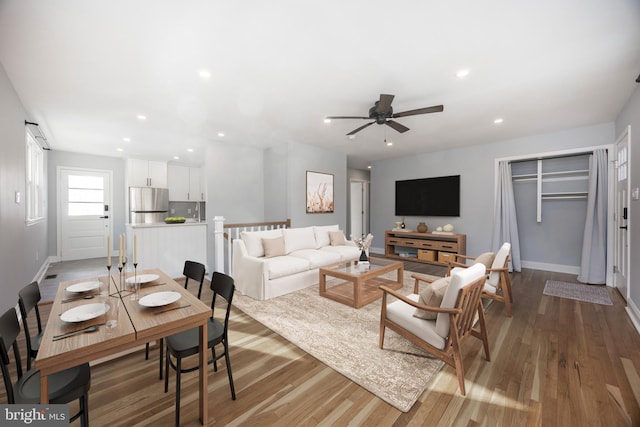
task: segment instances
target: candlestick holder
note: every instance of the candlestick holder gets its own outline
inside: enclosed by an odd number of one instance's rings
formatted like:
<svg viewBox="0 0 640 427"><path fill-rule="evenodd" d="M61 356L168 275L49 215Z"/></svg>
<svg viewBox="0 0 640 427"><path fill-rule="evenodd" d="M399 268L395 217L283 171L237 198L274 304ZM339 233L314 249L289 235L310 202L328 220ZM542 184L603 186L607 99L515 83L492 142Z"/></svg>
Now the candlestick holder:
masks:
<svg viewBox="0 0 640 427"><path fill-rule="evenodd" d="M125 256L123 259L122 268L119 267L120 271L120 286L119 291L118 291L121 297L122 297L132 294L130 293L132 292L127 289L126 275L126 267L127 261Z"/></svg>
<svg viewBox="0 0 640 427"><path fill-rule="evenodd" d="M138 263L134 261L133 265L134 267L134 280L132 284L133 290L131 299L136 300L138 299L139 293L140 284L137 278L137 267Z"/></svg>
<svg viewBox="0 0 640 427"><path fill-rule="evenodd" d="M111 265L110 264L106 266L108 271L107 280L107 295L110 295L111 293L110 289L111 279L111 272L110 274L111 269Z"/></svg>

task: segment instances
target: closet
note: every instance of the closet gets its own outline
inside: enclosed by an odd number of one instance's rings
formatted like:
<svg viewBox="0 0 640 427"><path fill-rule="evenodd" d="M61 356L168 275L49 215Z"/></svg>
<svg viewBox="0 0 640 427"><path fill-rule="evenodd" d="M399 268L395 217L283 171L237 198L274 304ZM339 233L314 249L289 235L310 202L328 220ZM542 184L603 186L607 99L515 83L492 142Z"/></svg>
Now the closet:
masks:
<svg viewBox="0 0 640 427"><path fill-rule="evenodd" d="M587 210L587 198L589 182L589 165L591 153L580 153L547 157L512 160L511 165L512 178L522 262L524 267L536 268L577 273L581 262L582 246Z"/></svg>

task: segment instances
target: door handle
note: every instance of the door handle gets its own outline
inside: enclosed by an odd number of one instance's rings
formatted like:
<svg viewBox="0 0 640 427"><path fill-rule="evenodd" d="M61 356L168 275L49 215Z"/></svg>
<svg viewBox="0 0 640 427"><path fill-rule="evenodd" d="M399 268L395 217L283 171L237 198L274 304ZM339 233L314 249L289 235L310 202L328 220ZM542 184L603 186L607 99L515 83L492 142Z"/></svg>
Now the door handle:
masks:
<svg viewBox="0 0 640 427"><path fill-rule="evenodd" d="M100 216L101 219L107 219L110 217L108 216Z"/></svg>
<svg viewBox="0 0 640 427"><path fill-rule="evenodd" d="M626 226L621 226L618 228L626 230L629 228Z"/></svg>

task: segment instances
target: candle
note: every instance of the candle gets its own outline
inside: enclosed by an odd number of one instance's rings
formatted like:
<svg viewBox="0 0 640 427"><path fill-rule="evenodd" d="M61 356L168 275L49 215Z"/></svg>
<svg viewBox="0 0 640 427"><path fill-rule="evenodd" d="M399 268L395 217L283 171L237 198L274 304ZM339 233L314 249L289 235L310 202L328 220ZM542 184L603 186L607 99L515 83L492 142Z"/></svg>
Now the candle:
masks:
<svg viewBox="0 0 640 427"><path fill-rule="evenodd" d="M109 234L107 241L107 267L111 267L111 241L110 236Z"/></svg>
<svg viewBox="0 0 640 427"><path fill-rule="evenodd" d="M137 265L138 261L137 260L137 237L135 234L133 238L134 250L133 248L134 252L134 265Z"/></svg>

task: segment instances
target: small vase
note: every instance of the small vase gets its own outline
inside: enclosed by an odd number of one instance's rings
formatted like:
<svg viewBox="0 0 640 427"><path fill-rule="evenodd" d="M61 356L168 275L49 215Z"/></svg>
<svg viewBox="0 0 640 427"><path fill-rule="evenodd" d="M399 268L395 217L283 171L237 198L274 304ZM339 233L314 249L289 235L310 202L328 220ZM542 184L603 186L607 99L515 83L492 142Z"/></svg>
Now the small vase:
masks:
<svg viewBox="0 0 640 427"><path fill-rule="evenodd" d="M428 229L427 225L423 222L420 222L417 227L417 231L421 233L426 233Z"/></svg>

